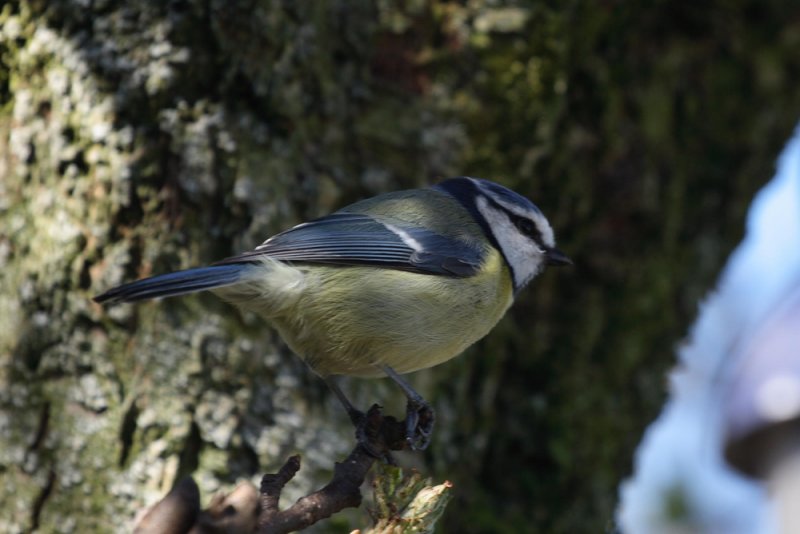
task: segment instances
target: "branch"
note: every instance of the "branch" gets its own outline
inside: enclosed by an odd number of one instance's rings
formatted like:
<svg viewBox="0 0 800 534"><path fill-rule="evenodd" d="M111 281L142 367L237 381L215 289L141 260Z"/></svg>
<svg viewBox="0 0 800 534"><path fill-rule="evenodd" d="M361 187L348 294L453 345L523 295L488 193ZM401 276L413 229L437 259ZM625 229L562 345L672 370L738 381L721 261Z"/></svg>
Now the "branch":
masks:
<svg viewBox="0 0 800 534"><path fill-rule="evenodd" d="M301 468L299 455L291 456L277 473L264 475L259 493L251 483L240 484L231 494L215 496L207 509L199 512L199 492L192 478L184 479L161 501L148 510L136 526L136 534L193 534L238 533L281 534L301 530L348 507L358 507L362 501L360 489L374 463L380 458L393 463L390 452L406 449L405 423L390 416L383 416L379 405L373 405L367 413L363 431L366 444L358 444L344 461L335 465L333 477L323 488L302 498L285 510L279 510L280 493ZM376 524L374 532L390 532L393 526L403 525L403 532L431 532L449 497L450 483L432 487L416 473L406 478L398 468L385 467L374 484L378 507L370 512Z"/></svg>
<svg viewBox="0 0 800 534"><path fill-rule="evenodd" d="M335 465L333 479L321 489L300 499L289 508L283 511L278 511L278 503L282 489L300 468L299 456L292 456L276 475L264 475L261 486L261 513L259 519L259 534L280 534L301 530L346 508L360 506L362 498L360 488L378 455L390 459L390 450L401 450L406 447L405 436L405 424L390 416L384 417L378 405L373 405L367 413L364 434L368 441L368 447L358 444L344 461Z"/></svg>
<svg viewBox="0 0 800 534"><path fill-rule="evenodd" d="M187 477L180 480L163 499L145 511L141 517L136 523L134 534L182 534L188 532L197 520L200 509L200 499L199 490L193 479Z"/></svg>

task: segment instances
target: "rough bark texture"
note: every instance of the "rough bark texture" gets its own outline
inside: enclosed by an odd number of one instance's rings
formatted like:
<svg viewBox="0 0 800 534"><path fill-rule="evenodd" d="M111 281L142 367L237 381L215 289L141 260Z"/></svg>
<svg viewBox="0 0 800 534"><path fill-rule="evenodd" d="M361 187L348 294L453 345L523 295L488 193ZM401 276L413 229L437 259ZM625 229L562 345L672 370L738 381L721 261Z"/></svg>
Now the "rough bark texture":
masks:
<svg viewBox="0 0 800 534"><path fill-rule="evenodd" d="M411 458L456 487L443 524L449 532L518 531L520 525L543 532L598 532L611 522L617 481L629 471L631 450L664 396L664 373L701 297L742 231L742 215L753 193L771 174L773 160L800 113L800 17L786 2L649 2L646 9L630 2L490 3L411 2L402 8L390 2L14 0L0 7L0 492L0 531L101 532L129 530L134 512L162 497L175 481L192 472L204 496L278 467L291 452L302 452L305 464L286 499L308 493L353 443L348 421L322 387L261 322L207 296L103 309L89 301L92 295L124 280L213 261L258 243L275 231L368 195L463 173L497 179L532 197L548 215L577 267L537 279L494 333L459 360L412 377L439 412L434 448ZM381 382L353 381L347 384L362 407L377 399L401 414L400 394Z"/></svg>

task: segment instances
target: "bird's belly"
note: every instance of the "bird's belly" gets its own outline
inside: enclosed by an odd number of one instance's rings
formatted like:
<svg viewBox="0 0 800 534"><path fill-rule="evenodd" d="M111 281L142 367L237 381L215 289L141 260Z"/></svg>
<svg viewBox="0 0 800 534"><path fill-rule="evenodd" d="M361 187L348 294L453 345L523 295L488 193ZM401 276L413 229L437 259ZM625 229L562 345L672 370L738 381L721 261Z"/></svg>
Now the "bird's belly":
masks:
<svg viewBox="0 0 800 534"><path fill-rule="evenodd" d="M321 375L339 374L368 377L384 375L376 366L388 365L401 374L433 366L453 358L489 332L504 314L512 300L512 282L498 253L491 253L487 263L489 268L470 278L452 278L368 267L304 267L307 287L291 311L270 318L290 347Z"/></svg>

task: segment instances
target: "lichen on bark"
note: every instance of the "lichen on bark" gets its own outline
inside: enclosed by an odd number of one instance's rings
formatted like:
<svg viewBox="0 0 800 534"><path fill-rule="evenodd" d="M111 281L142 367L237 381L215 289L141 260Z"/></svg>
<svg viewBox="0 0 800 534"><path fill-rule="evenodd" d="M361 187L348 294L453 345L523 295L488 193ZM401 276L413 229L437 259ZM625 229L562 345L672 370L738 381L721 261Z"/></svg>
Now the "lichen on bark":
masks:
<svg viewBox="0 0 800 534"><path fill-rule="evenodd" d="M632 448L663 397L663 374L700 298L742 232L742 218L753 191L770 176L772 161L797 117L797 19L780 3L738 0L693 7L663 1L651 5L413 2L303 2L188 0L179 2L14 0L0 7L0 503L0 531L117 531L129 529L135 511L160 498L181 475L193 473L204 496L275 468L291 453L302 452L305 466L286 499L308 493L352 443L350 424L317 381L263 323L207 296L104 309L90 302L93 295L125 280L214 261L257 244L274 232L378 192L425 184L450 175L471 174L502 181L534 199L552 221L561 247L577 261L572 273L544 273L492 334L462 358L411 378L439 410L434 449L411 459L457 487L443 525L453 532L512 530L523 524L548 532L599 531L611 520L617 482L629 470ZM380 380L346 383L361 407L379 401L400 413L400 396Z"/></svg>

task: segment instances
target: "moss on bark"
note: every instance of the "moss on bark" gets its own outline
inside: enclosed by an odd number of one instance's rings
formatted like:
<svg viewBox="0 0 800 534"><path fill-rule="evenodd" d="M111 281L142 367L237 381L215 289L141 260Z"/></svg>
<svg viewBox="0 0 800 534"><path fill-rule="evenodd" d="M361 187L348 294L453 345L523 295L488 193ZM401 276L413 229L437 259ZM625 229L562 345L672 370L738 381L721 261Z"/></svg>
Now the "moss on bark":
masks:
<svg viewBox="0 0 800 534"><path fill-rule="evenodd" d="M703 293L742 232L742 217L753 192L770 176L774 157L798 117L798 17L782 2L739 1L695 4L521 4L414 2L405 5L365 2L180 1L11 1L0 10L0 502L0 531L92 531L127 530L135 511L159 498L179 475L194 473L204 494L280 465L290 452L303 452L305 482L292 486L299 496L349 447L349 423L320 385L262 324L209 297L195 297L102 310L89 299L103 289L135 277L206 263L255 245L271 233L361 197L462 173L503 181L533 198L551 219L563 248L577 261L574 270L548 273L535 281L494 333L460 359L412 378L439 409L440 425L426 468L456 483L444 530L457 532L516 531L520 525L547 532L597 532L611 521L618 480L630 469L631 450L663 398L665 371ZM354 396L363 406L378 399L390 406L397 393L381 382L351 381Z"/></svg>

